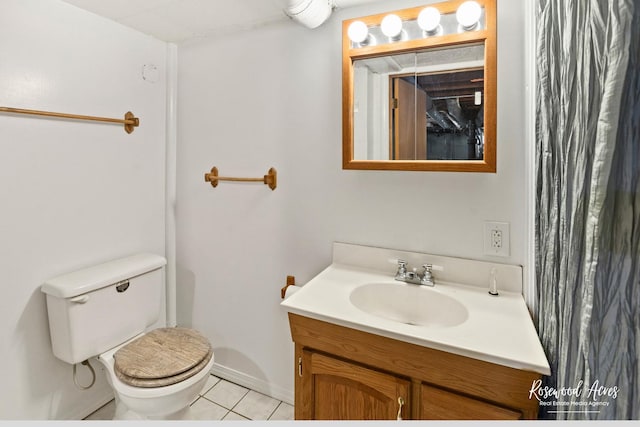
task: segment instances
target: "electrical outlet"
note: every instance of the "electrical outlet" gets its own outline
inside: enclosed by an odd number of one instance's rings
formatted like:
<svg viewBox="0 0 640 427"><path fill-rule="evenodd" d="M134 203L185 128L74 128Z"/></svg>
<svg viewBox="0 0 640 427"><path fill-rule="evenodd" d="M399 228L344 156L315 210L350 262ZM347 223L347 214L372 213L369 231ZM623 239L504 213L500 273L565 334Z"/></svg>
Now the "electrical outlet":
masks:
<svg viewBox="0 0 640 427"><path fill-rule="evenodd" d="M502 231L499 229L491 229L491 233L490 238L491 248L494 250L498 250L502 248Z"/></svg>
<svg viewBox="0 0 640 427"><path fill-rule="evenodd" d="M485 221L484 226L484 255L507 257L510 257L509 242L509 223L503 222Z"/></svg>

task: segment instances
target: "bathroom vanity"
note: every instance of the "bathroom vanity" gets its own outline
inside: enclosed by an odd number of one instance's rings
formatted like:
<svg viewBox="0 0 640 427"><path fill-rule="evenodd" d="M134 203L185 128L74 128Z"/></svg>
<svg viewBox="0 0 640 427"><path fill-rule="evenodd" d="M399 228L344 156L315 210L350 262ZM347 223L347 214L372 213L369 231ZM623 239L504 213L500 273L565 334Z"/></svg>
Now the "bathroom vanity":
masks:
<svg viewBox="0 0 640 427"><path fill-rule="evenodd" d="M528 393L534 381L550 373L548 364L522 296L521 267L401 251L335 243L332 264L281 304L288 310L292 337L295 344L295 419L342 419L352 420L385 419L533 419L537 417L538 401ZM436 271L434 288L394 281L395 259L405 259L411 267L427 263L442 267L442 271ZM492 274L497 277L499 296L490 296L486 290Z"/></svg>

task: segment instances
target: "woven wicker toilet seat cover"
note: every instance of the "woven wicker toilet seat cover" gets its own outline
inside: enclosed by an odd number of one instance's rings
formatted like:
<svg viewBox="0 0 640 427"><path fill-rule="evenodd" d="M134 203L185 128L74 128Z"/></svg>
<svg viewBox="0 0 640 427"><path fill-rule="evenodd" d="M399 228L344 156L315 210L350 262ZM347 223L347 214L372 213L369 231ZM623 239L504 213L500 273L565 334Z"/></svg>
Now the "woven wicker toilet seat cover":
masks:
<svg viewBox="0 0 640 427"><path fill-rule="evenodd" d="M158 328L135 340L118 350L114 355L115 363L114 367L117 377L126 384L138 387L159 387L177 383L194 375L204 368L214 354L208 340L197 331L186 328Z"/></svg>

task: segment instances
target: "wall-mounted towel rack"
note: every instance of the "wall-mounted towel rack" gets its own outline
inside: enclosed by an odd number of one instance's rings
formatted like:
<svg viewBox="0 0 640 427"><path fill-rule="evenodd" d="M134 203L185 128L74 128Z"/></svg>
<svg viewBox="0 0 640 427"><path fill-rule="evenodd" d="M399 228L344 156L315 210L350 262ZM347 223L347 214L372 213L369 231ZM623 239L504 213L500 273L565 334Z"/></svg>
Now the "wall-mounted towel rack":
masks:
<svg viewBox="0 0 640 427"><path fill-rule="evenodd" d="M0 107L0 112L17 114L21 114L43 116L61 118L104 122L111 123L123 124L124 128L127 133L132 133L135 127L139 127L139 119L135 117L133 113L129 111L125 114L124 119L119 119L100 117L81 115L62 113L43 111L22 109L6 107Z"/></svg>
<svg viewBox="0 0 640 427"><path fill-rule="evenodd" d="M276 169L272 167L268 171L267 175L262 178L252 178L230 177L222 177L218 175L218 169L214 166L209 173L205 173L204 177L206 182L210 182L213 187L217 187L219 181L253 182L261 182L269 186L270 190L275 190L277 186L277 174Z"/></svg>

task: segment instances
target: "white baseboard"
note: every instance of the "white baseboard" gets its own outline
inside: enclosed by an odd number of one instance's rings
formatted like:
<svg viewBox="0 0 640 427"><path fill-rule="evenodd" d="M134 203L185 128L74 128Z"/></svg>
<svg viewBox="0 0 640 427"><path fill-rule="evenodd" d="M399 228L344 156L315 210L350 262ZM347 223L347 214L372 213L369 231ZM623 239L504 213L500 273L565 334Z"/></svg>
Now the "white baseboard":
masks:
<svg viewBox="0 0 640 427"><path fill-rule="evenodd" d="M96 397L91 403L86 405L87 406L80 407L75 410L63 419L66 420L84 420L84 419L98 410L114 399L114 394L110 391L104 395Z"/></svg>
<svg viewBox="0 0 640 427"><path fill-rule="evenodd" d="M294 394L293 390L283 388L269 383L265 381L216 363L213 364L210 372L214 375L229 381L256 391L287 403L293 405L294 399Z"/></svg>

